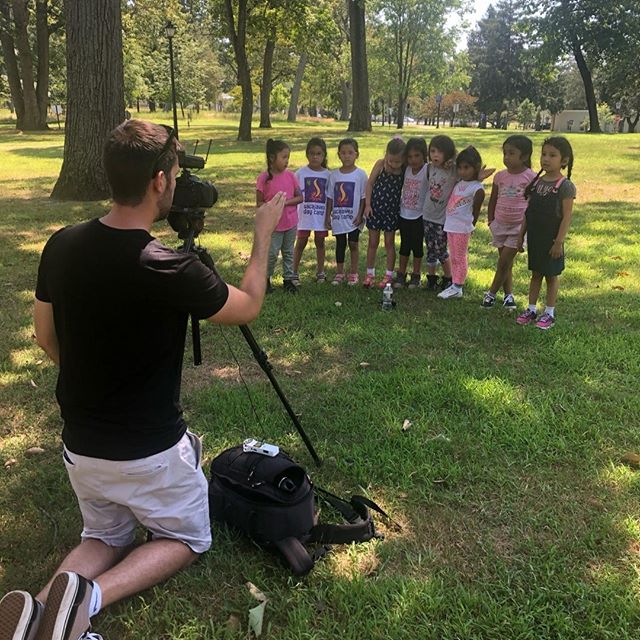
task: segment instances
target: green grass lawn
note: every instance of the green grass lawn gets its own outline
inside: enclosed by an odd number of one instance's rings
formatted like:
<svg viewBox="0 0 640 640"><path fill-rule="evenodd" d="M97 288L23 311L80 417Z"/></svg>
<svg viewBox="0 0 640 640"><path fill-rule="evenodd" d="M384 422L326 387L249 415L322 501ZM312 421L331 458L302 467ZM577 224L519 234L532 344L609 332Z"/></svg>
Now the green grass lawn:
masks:
<svg viewBox="0 0 640 640"><path fill-rule="evenodd" d="M398 307L390 313L380 311L380 292L313 284L314 250L306 249L300 295L293 297L276 290L252 328L275 368L275 373L326 464L317 471L238 330L203 325L204 364L196 369L186 355L183 401L190 428L203 435L207 458L252 434L276 442L308 466L318 484L339 493L365 492L404 525L400 532L381 525L385 540L337 549L304 580L293 579L273 558L231 533L215 529L214 548L193 567L160 586L112 607L97 618L96 627L108 640L246 638L248 609L256 604L244 583L251 580L267 595L265 636L276 639L564 639L637 638L640 616L640 474L619 462L625 452L640 450L640 135L572 135L578 197L567 245L567 268L561 279L557 326L550 332L518 327L507 311L480 309L480 300L492 277L496 255L490 246L485 211L470 245L470 275L463 300L442 301L423 290L398 292ZM101 214L109 203L55 203L47 199L62 164L63 133L17 134L7 125L0 127L0 283L2 318L0 330L0 593L16 587L37 590L78 539L82 522L61 461L60 420L54 394L56 371L34 344L30 315L39 254L47 237L57 228ZM338 166L336 142L345 135L343 124L277 122L273 131L255 131L254 143L236 143L236 122L202 116L180 130L183 142L213 138L212 154L203 175L215 180L221 195L201 237L229 281L238 283L249 251L255 178L264 166L264 143L269 136L281 137L292 145L291 169L303 165L306 139L323 134L330 148L330 165ZM446 129L459 147L476 144L488 166L501 167L502 130ZM394 130L376 128L374 133L356 136L361 144L360 166L369 171ZM525 257L519 257L514 272L516 298L523 304L529 283ZM254 416L228 344L235 354L257 411ZM171 231L162 224L156 234L167 243L178 244ZM413 126L404 135L434 135L434 130ZM538 158L543 134L531 133ZM41 456L26 453L34 445L46 450Z"/></svg>

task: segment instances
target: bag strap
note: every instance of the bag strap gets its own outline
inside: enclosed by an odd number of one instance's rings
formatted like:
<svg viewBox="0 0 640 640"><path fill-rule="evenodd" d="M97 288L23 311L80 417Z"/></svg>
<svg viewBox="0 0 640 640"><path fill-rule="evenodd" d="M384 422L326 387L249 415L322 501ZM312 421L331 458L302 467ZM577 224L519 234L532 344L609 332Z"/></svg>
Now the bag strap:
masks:
<svg viewBox="0 0 640 640"><path fill-rule="evenodd" d="M311 528L309 542L345 544L352 542L361 542L369 540L375 537L383 537L375 531L374 523L368 510L370 508L384 516L392 522L394 522L379 505L363 496L353 496L349 502L319 487L315 487L318 495L341 514L348 524L319 524ZM398 527L398 523L393 523Z"/></svg>

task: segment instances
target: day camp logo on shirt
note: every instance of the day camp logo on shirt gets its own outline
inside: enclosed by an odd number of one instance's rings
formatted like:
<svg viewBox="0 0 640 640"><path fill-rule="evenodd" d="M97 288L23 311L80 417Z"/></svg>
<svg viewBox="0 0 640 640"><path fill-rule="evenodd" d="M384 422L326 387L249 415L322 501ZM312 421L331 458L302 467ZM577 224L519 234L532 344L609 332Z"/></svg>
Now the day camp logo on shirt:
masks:
<svg viewBox="0 0 640 640"><path fill-rule="evenodd" d="M336 207L341 207L352 208L354 204L355 182L336 182L334 190L334 201Z"/></svg>
<svg viewBox="0 0 640 640"><path fill-rule="evenodd" d="M311 177L305 177L304 182L304 201L307 202L324 203L325 201L326 186L327 180L326 178Z"/></svg>

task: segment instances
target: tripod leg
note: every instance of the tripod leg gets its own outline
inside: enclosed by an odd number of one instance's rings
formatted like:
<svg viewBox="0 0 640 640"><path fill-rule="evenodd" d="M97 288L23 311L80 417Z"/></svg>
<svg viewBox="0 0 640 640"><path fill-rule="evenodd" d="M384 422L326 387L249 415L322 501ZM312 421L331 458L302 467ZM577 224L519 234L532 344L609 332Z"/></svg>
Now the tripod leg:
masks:
<svg viewBox="0 0 640 640"><path fill-rule="evenodd" d="M317 466L321 466L322 462L294 412L273 374L271 365L265 352L261 349L247 325L240 325L239 328L252 351L256 360L267 376L304 443Z"/></svg>

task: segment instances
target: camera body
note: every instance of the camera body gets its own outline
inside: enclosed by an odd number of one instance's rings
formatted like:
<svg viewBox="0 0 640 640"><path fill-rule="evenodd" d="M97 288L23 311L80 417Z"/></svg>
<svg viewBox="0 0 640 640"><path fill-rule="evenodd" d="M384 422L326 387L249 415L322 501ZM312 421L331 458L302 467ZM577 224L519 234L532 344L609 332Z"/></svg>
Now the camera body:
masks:
<svg viewBox="0 0 640 640"><path fill-rule="evenodd" d="M188 238L192 233L195 238L202 230L204 223L204 210L214 206L218 198L218 192L216 188L210 181L204 180L192 174L190 170L203 168L205 164L204 158L194 155L189 155L181 150L178 154L179 167L183 170L176 180L176 185L171 209L168 218L170 225L178 234L181 239Z"/></svg>

